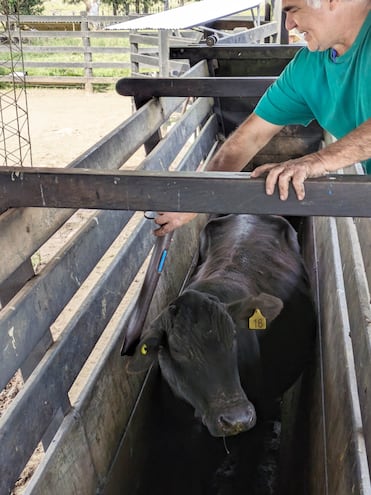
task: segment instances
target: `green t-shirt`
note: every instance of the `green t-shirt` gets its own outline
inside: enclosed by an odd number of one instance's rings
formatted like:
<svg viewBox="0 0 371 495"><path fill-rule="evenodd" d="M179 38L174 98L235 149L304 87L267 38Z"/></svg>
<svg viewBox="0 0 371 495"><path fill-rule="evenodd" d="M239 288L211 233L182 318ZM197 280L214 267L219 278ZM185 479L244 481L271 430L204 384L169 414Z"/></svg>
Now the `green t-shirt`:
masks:
<svg viewBox="0 0 371 495"><path fill-rule="evenodd" d="M338 139L350 132L371 117L371 11L367 17L354 43L349 50L342 55L334 58L332 49L320 52L311 52L306 48L300 50L275 82L262 97L255 110L256 114L265 120L278 125L301 124L307 126L314 118L326 130ZM371 158L363 163L366 172L371 174Z"/></svg>

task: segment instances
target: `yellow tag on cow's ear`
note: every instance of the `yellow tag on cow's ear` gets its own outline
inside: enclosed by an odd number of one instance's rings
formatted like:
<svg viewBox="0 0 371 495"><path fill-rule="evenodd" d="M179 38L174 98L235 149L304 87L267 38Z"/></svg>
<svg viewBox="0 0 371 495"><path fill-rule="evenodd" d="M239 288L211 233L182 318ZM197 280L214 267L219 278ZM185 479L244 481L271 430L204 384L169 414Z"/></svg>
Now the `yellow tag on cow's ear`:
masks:
<svg viewBox="0 0 371 495"><path fill-rule="evenodd" d="M249 319L249 323L248 328L251 330L265 330L267 326L266 323L266 319L258 308L256 308L253 314Z"/></svg>

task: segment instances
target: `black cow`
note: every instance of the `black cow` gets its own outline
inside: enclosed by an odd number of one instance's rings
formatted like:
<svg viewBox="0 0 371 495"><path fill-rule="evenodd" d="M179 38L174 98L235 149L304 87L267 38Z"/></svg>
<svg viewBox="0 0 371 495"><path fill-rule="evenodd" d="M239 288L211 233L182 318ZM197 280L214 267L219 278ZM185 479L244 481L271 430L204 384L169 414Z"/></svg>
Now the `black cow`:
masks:
<svg viewBox="0 0 371 495"><path fill-rule="evenodd" d="M139 371L147 368L157 355L162 373L174 393L189 403L213 436L230 436L250 429L256 424L256 415L264 415L272 403L288 389L300 375L311 354L315 327L314 312L307 275L300 253L296 232L284 218L276 216L227 215L210 219L201 235L198 265L186 288L156 319L145 333L128 365L129 371Z"/></svg>

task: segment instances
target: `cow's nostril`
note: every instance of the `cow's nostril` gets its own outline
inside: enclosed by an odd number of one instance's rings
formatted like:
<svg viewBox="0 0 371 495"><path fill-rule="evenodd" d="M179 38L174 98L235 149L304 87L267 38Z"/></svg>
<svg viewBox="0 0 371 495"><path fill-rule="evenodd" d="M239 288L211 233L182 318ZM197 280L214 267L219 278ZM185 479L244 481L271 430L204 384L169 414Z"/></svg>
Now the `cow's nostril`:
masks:
<svg viewBox="0 0 371 495"><path fill-rule="evenodd" d="M256 420L256 416L254 408L253 410L246 410L242 413L236 414L225 413L218 416L218 424L222 431L226 434L232 435L241 432L249 430L255 426Z"/></svg>
<svg viewBox="0 0 371 495"><path fill-rule="evenodd" d="M219 423L223 426L230 426L234 423L232 422L225 416L221 415L219 418Z"/></svg>
<svg viewBox="0 0 371 495"><path fill-rule="evenodd" d="M236 417L225 415L220 415L219 418L219 424L224 428L230 428L234 429L236 428L240 428L244 426L249 427L254 425L255 421L255 415L247 415L240 417L241 416Z"/></svg>

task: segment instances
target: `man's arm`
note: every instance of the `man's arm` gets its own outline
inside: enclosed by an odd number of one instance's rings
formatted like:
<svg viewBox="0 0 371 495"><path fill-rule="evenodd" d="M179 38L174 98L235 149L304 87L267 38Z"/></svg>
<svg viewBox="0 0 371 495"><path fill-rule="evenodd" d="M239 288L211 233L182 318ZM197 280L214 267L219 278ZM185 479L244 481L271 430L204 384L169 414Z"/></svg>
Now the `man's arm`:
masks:
<svg viewBox="0 0 371 495"><path fill-rule="evenodd" d="M280 163L276 163L266 164L256 168L251 175L253 177L258 177L265 173L268 173L266 180L266 192L270 195L274 193L275 185L277 184L281 200L286 200L288 196L289 185L291 180L297 196L299 200L304 199L305 195L304 181L308 178L322 176L361 161L371 158L371 119L369 119L342 138L315 153L309 154L299 158Z"/></svg>
<svg viewBox="0 0 371 495"><path fill-rule="evenodd" d="M241 171L252 158L269 142L271 138L281 130L283 126L271 124L255 114L251 114L229 137L223 144L215 155L210 161L206 169L208 171L229 171L227 172ZM193 219L198 214L194 213L164 212L166 213L158 213L155 219L155 223L160 226L154 232L156 236L162 236L170 232Z"/></svg>
<svg viewBox="0 0 371 495"><path fill-rule="evenodd" d="M241 171L254 156L281 130L283 126L279 126L268 122L257 115L252 113L231 135L220 148L213 158L211 159L207 168L208 171L226 171L230 172L237 171Z"/></svg>

